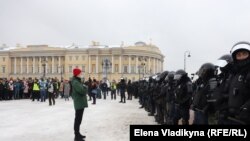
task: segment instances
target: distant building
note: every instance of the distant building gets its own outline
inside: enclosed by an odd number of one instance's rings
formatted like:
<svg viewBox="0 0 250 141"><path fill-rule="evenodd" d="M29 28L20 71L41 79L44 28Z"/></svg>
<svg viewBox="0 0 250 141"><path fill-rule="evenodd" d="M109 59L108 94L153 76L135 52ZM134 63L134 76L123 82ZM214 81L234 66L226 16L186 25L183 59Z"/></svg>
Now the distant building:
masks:
<svg viewBox="0 0 250 141"><path fill-rule="evenodd" d="M154 74L163 71L163 66L164 56L159 49L159 48L153 45L149 45L143 42L138 42L131 46L110 46L102 46L97 42L93 42L92 45L85 47L81 47L74 45L67 47L40 45L30 45L23 47L20 44L15 47L8 47L4 44L0 49L0 77L7 78L21 78L26 77L39 78L44 76L47 77L53 77L69 79L72 75L72 70L76 67L80 68L83 72L82 77L86 78L91 77L99 80L106 77L110 80L118 80L122 77L133 80L137 80L142 77Z"/></svg>

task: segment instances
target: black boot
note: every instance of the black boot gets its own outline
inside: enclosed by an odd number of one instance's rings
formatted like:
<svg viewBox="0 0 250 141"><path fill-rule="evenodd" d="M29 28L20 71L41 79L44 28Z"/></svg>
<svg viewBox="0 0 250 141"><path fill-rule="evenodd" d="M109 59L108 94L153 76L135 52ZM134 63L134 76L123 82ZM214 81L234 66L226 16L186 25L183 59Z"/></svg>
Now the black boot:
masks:
<svg viewBox="0 0 250 141"><path fill-rule="evenodd" d="M82 135L81 133L79 136L82 138L86 138L86 136Z"/></svg>
<svg viewBox="0 0 250 141"><path fill-rule="evenodd" d="M77 135L76 137L75 135L74 141L84 141L84 139L79 136L81 135Z"/></svg>

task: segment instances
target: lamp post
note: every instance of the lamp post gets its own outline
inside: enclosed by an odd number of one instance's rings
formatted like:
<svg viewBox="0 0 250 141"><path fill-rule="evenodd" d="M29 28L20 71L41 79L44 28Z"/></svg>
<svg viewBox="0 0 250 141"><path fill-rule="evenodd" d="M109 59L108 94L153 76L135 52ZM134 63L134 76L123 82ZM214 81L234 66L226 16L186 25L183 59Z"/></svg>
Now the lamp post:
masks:
<svg viewBox="0 0 250 141"><path fill-rule="evenodd" d="M184 54L184 71L186 71L186 55L187 57L191 57L190 52L191 51L185 51ZM188 56L187 55L188 52Z"/></svg>
<svg viewBox="0 0 250 141"><path fill-rule="evenodd" d="M145 68L147 60L147 58L145 57L140 57L139 60L141 63L139 67L138 65L139 69L139 80L140 78L140 70L142 69L143 70L142 74L144 78L145 70Z"/></svg>
<svg viewBox="0 0 250 141"><path fill-rule="evenodd" d="M102 63L102 67L104 71L103 73L104 77L103 76L104 80L106 78L107 80L107 75L108 71L107 73L108 70L112 65L111 61L109 59L105 58Z"/></svg>
<svg viewBox="0 0 250 141"><path fill-rule="evenodd" d="M44 59L41 61L43 68L43 78L45 78L46 70L46 65L47 61L46 58L42 58Z"/></svg>
<svg viewBox="0 0 250 141"><path fill-rule="evenodd" d="M58 68L60 68L61 82L63 79L63 75L62 77L63 73L63 65L59 66L58 64Z"/></svg>
<svg viewBox="0 0 250 141"><path fill-rule="evenodd" d="M143 72L143 79L144 77L145 71L145 67L146 63L144 62L141 63L141 64Z"/></svg>

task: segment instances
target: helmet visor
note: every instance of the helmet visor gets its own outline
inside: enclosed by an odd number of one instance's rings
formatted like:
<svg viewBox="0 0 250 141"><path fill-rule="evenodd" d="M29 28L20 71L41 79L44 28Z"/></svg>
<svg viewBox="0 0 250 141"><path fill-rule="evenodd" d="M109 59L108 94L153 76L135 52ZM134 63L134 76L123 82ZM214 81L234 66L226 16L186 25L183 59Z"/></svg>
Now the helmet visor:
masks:
<svg viewBox="0 0 250 141"><path fill-rule="evenodd" d="M218 60L215 64L215 66L222 67L224 67L229 63L225 60Z"/></svg>
<svg viewBox="0 0 250 141"><path fill-rule="evenodd" d="M177 75L174 75L174 80L181 80L179 79L183 76L179 74L175 74Z"/></svg>

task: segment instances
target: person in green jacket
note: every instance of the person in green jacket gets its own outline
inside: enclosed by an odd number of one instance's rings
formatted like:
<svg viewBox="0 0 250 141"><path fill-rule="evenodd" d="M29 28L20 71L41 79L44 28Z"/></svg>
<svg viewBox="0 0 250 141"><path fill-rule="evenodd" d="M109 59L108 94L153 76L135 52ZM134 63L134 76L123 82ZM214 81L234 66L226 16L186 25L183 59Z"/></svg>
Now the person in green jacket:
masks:
<svg viewBox="0 0 250 141"><path fill-rule="evenodd" d="M81 70L77 68L76 67L73 71L73 75L74 75L72 79L72 96L74 104L75 112L74 133L75 131L75 141L83 141L83 138L87 137L80 134L80 126L82 121L83 111L84 113L84 108L88 107L87 99L86 95L87 89L83 85L81 82L81 77L80 79L81 71Z"/></svg>

